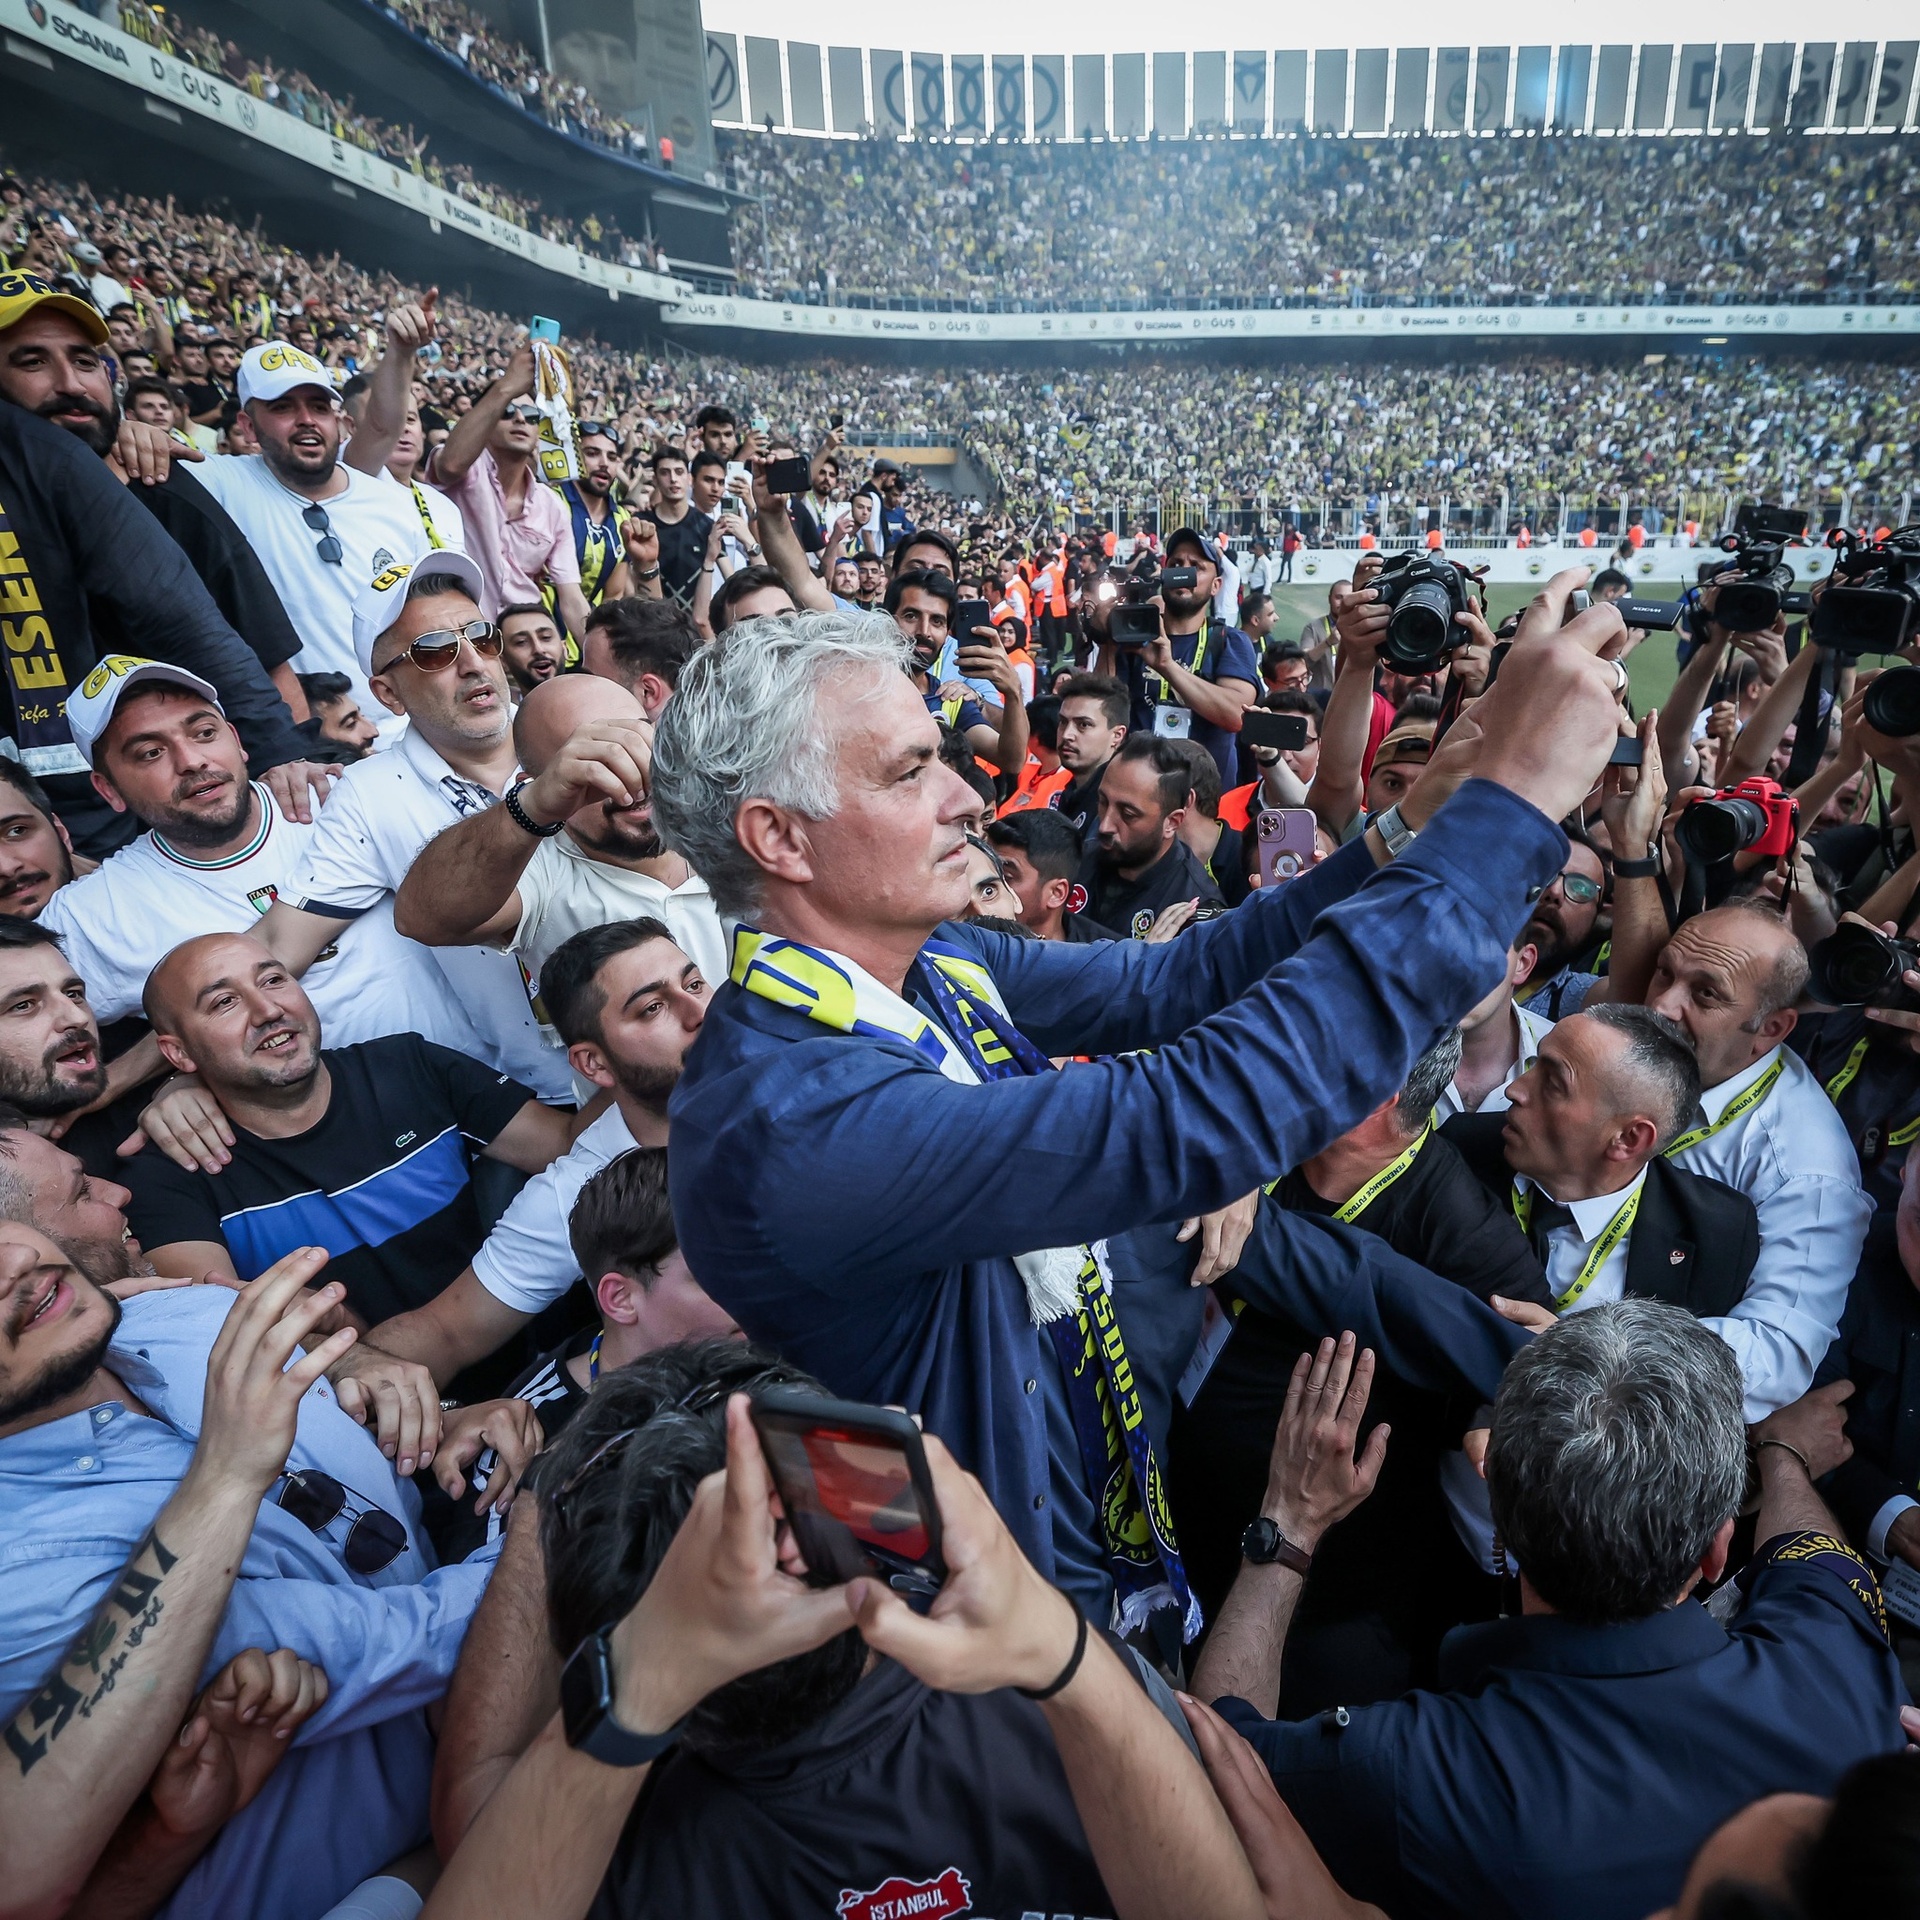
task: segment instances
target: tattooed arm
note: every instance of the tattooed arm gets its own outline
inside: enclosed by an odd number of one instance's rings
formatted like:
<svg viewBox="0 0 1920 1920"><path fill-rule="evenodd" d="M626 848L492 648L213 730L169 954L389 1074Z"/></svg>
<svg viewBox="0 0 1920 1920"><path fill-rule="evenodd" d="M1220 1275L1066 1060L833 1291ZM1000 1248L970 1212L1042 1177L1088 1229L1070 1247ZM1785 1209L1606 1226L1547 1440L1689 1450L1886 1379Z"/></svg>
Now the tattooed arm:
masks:
<svg viewBox="0 0 1920 1920"><path fill-rule="evenodd" d="M182 1724L247 1546L260 1501L280 1473L293 1441L300 1397L353 1342L350 1327L317 1344L291 1367L295 1349L343 1295L336 1284L304 1292L325 1264L325 1253L307 1248L285 1258L239 1294L211 1351L201 1433L189 1468L57 1669L0 1732L0 1857L9 1864L0 1904L8 1918L65 1913Z"/></svg>

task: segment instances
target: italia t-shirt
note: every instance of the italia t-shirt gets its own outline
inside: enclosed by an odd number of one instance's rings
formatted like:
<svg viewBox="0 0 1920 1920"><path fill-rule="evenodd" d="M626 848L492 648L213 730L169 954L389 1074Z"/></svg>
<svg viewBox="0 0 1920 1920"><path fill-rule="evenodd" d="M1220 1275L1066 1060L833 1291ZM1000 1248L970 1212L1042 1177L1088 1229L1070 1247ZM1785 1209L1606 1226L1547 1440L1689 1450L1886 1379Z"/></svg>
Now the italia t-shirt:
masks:
<svg viewBox="0 0 1920 1920"><path fill-rule="evenodd" d="M325 1276L346 1286L348 1306L371 1324L427 1303L458 1276L482 1242L484 1231L470 1182L472 1156L494 1139L533 1096L526 1087L465 1056L405 1033L321 1054L333 1084L327 1115L303 1134L269 1140L235 1124L231 1163L216 1175L184 1170L151 1148L126 1163L129 1222L146 1248L192 1240L225 1243L237 1277L248 1282L298 1246L323 1245L333 1257Z"/></svg>

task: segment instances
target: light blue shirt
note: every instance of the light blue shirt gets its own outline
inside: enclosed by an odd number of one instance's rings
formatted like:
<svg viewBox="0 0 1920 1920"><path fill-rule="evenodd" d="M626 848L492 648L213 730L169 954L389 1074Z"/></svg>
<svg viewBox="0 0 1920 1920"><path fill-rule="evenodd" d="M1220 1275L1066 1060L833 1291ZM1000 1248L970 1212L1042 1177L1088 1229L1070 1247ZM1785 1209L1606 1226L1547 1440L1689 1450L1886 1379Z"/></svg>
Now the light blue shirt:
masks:
<svg viewBox="0 0 1920 1920"><path fill-rule="evenodd" d="M376 1576L352 1574L342 1559L347 1520L316 1534L269 1500L263 1503L200 1684L244 1648L288 1648L326 1671L331 1691L256 1798L223 1832L162 1911L168 1915L271 1914L282 1920L322 1914L361 1879L426 1838L433 1748L422 1709L445 1693L466 1627L490 1574L497 1545L441 1570L419 1525L419 1498L321 1380L303 1398L288 1466L321 1469L343 1482L360 1506L377 1505L405 1522L409 1549ZM143 1294L128 1301L105 1363L148 1408L150 1419L113 1400L0 1440L0 1718L9 1718L53 1672L184 1475L200 1430L208 1356L236 1296L224 1287L198 1286Z"/></svg>

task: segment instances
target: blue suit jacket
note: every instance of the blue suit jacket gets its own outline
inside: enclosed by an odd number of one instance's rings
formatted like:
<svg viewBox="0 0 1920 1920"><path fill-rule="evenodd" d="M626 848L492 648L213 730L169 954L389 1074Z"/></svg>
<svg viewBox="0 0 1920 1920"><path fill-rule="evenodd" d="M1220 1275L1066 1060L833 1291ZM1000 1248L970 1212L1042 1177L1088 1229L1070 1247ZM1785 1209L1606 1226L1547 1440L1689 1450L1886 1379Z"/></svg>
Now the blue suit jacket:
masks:
<svg viewBox="0 0 1920 1920"><path fill-rule="evenodd" d="M844 1036L729 984L718 992L671 1103L673 1212L691 1269L746 1330L850 1399L901 1404L918 1414L982 1480L1026 1552L1050 1578L1054 1565L1042 1346L1012 1256L1222 1207L1324 1146L1400 1086L1413 1059L1497 981L1509 941L1528 914L1528 889L1551 879L1567 845L1558 827L1501 787L1470 781L1401 857L1376 872L1363 845L1348 848L1307 875L1163 946L1021 942L974 922L947 935L988 965L1019 1028L1048 1055L1108 1055L1058 1073L967 1087L948 1080L905 1041ZM980 1178L987 1153L1018 1177Z"/></svg>

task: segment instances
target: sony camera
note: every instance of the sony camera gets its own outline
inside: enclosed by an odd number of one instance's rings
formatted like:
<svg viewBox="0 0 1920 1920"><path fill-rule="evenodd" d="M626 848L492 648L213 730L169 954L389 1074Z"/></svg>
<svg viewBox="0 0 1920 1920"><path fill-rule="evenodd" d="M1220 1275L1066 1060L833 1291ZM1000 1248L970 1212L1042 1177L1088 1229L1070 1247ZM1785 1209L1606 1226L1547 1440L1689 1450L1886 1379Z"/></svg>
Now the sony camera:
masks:
<svg viewBox="0 0 1920 1920"><path fill-rule="evenodd" d="M1898 651L1920 625L1920 523L1900 528L1883 540L1863 540L1843 528L1834 530L1828 541L1837 553L1830 582L1815 604L1810 631L1813 640L1843 658Z"/></svg>
<svg viewBox="0 0 1920 1920"><path fill-rule="evenodd" d="M1099 591L1104 599L1110 586L1113 590L1108 622L1108 637L1117 648L1134 649L1152 643L1161 633L1161 609L1152 603L1155 595L1169 588L1178 591L1191 591L1197 586L1198 572L1194 567L1165 567L1155 573L1145 570L1114 580L1103 581Z"/></svg>
<svg viewBox="0 0 1920 1920"><path fill-rule="evenodd" d="M1751 850L1767 858L1792 857L1798 842L1798 804L1771 778L1755 777L1690 803L1681 814L1675 829L1679 844L1689 859L1703 865L1714 865Z"/></svg>
<svg viewBox="0 0 1920 1920"><path fill-rule="evenodd" d="M1806 613L1810 605L1808 595L1794 590L1794 573L1783 554L1788 544L1804 540L1808 515L1803 511L1745 503L1739 510L1733 532L1719 542L1721 549L1732 557L1709 581L1716 588L1713 622L1728 632L1745 633L1766 632L1782 612Z"/></svg>
<svg viewBox="0 0 1920 1920"><path fill-rule="evenodd" d="M1849 920L1809 949L1809 993L1820 1003L1835 1007L1856 1006L1920 1010L1920 998L1902 981L1902 973L1920 966L1920 944L1886 935L1867 925Z"/></svg>
<svg viewBox="0 0 1920 1920"><path fill-rule="evenodd" d="M1389 558L1371 582L1379 601L1391 610L1382 655L1392 670L1406 674L1436 673L1455 649L1468 643L1470 636L1454 623L1456 615L1469 609L1468 576L1455 562L1405 551Z"/></svg>

